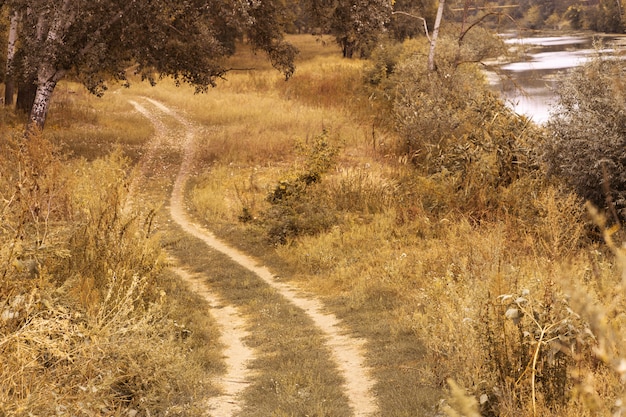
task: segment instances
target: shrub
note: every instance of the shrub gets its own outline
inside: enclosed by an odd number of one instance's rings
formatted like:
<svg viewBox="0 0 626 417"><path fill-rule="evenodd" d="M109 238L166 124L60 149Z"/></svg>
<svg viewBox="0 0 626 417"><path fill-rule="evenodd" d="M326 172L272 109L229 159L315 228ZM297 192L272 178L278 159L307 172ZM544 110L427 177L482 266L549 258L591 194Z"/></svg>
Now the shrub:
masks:
<svg viewBox="0 0 626 417"><path fill-rule="evenodd" d="M464 100L460 98L426 98L416 95L403 97L402 121L399 125L408 144L418 171L450 185L450 190L456 194L456 207L464 211L482 216L489 211L496 211L502 204L500 190L510 187L522 178L538 175L538 161L534 147L540 136L538 130L526 119L515 114L491 93L484 92L481 96L473 93Z"/></svg>
<svg viewBox="0 0 626 417"><path fill-rule="evenodd" d="M624 76L626 66L619 60L610 60L599 56L590 62L574 70L570 74L560 85L558 90L559 101L547 125L549 137L543 148L543 159L546 163L549 174L559 176L582 197L591 201L597 206L615 210L623 220L626 215L626 84Z"/></svg>
<svg viewBox="0 0 626 417"><path fill-rule="evenodd" d="M446 197L447 202L455 203L447 209L458 209L479 217L501 206L501 190L505 189L521 178L537 175L538 161L535 152L536 143L541 140L540 131L527 119L516 114L486 86L483 75L474 64L490 54L498 54L501 49L482 28L473 28L463 39L462 43L448 36L440 39L437 46L437 71L428 71L425 53L405 54L401 60L391 47L381 47L365 77L375 92L372 96L380 101L388 100L394 127L402 141L400 149L414 164L418 173L444 185L453 196ZM491 45L489 49L479 46L483 44Z"/></svg>
<svg viewBox="0 0 626 417"><path fill-rule="evenodd" d="M326 230L336 222L335 212L330 207L319 185L323 174L327 172L334 164L338 149L329 142L328 133L325 131L314 139L311 145L302 144L298 145L300 153L304 158L304 165L302 169L296 169L279 182L270 192L266 200L272 205L263 215L262 221L267 229L269 238L274 243L285 244L288 239L301 235L312 235Z"/></svg>
<svg viewBox="0 0 626 417"><path fill-rule="evenodd" d="M496 300L488 300L482 313L483 325L480 331L491 369L492 374L495 378L493 390L487 394L492 400L489 406L493 410L515 409L522 410L532 410L535 416L540 403L542 409L555 410L566 405L570 399L568 393L577 381L571 370L575 363L580 368L590 365L584 361L590 359L595 342L586 322L570 308L568 296L555 286L553 282L548 281L537 295L527 289L523 289L517 293L499 295Z"/></svg>

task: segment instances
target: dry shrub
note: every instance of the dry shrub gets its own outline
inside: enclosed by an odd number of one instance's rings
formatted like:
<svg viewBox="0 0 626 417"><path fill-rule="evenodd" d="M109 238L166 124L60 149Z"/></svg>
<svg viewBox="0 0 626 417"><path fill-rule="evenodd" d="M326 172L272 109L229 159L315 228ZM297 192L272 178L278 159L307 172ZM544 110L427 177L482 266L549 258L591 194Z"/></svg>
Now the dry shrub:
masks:
<svg viewBox="0 0 626 417"><path fill-rule="evenodd" d="M539 191L537 198L531 200L536 212L535 218L536 223L532 229L538 244L533 245L542 255L554 260L561 259L566 259L582 248L584 243L589 243L587 238L589 230L587 223L587 218L583 203L577 194L566 192L555 187L549 186Z"/></svg>
<svg viewBox="0 0 626 417"><path fill-rule="evenodd" d="M427 349L418 366L421 384L443 388L450 377L467 389L467 394L475 398L481 415L521 416L542 415L591 415L583 396L592 394L603 411L615 398L618 381L595 357L596 333L582 313L574 307L581 303L572 299L571 284L588 297L597 297L601 280L611 289L612 267L607 258L591 258L581 231L586 227L577 198L548 187L529 200L539 213L531 228L522 232L503 222L474 224L471 220L452 217L437 221L422 210L411 221L399 223L393 209L353 223L343 223L324 234L299 238L293 246L281 248L278 253L297 267L317 291L339 297L346 308L377 320L395 318L394 334L413 332L418 343ZM458 412L473 401L450 404ZM599 270L602 275L590 281L592 270ZM597 299L588 301L590 306L597 305Z"/></svg>
<svg viewBox="0 0 626 417"><path fill-rule="evenodd" d="M3 241L1 254L3 258L0 263L0 272L4 278L15 272L21 277L32 277L48 257L58 258L66 257L67 253L62 243L68 236L68 229L62 222L71 219L71 200L67 185L66 171L62 161L55 155L56 149L37 134L25 141L20 138L6 135L3 139L0 154L2 165L0 184L3 200L0 213L0 236ZM0 287L7 282L3 280Z"/></svg>
<svg viewBox="0 0 626 417"><path fill-rule="evenodd" d="M0 357L0 414L15 416L38 415L191 415L201 414L194 404L197 391L203 384L185 361L185 348L180 331L168 317L168 296L159 286L158 276L164 264L157 238L151 230L151 217L137 209L124 209L128 190L127 166L118 153L94 163L63 161L48 142L36 135L29 138L3 138L0 148L0 192L2 196L0 236L3 242L0 254Z"/></svg>
<svg viewBox="0 0 626 417"><path fill-rule="evenodd" d="M422 289L422 307L405 315L411 319L406 322L427 345L430 362L438 365L425 367L426 378L441 383L447 378L453 378L480 401L480 412L485 416L590 415L606 414L618 396L619 381L598 359L597 352L603 345L597 327L600 323L598 313L603 307L616 305L615 301L607 301L606 297L614 291L614 269L608 259L603 261L589 256L589 244L583 246L585 221L577 198L548 187L531 201L538 210L535 226L528 233L532 250L528 251L528 241L518 245L511 244L511 237L519 234L504 224L491 228L484 224L479 228L453 226L442 240L447 253L439 252L447 271L430 266L429 270L436 270L432 283ZM621 357L616 343L609 349L611 357ZM618 359L607 360L608 365L617 366ZM611 326L611 338L618 326ZM596 322L588 318L593 311ZM428 300L438 300L435 305Z"/></svg>
<svg viewBox="0 0 626 417"><path fill-rule="evenodd" d="M623 242L621 245L615 240L619 230L618 226L608 227L606 218L589 203L588 208L594 221L602 232L604 239L614 258L608 258L608 262L596 263L593 272L593 279L588 286L580 286L576 280L570 279L565 281L571 300L572 309L588 324L589 333L595 340L593 356L599 362L596 367L602 369L603 373L598 372L588 373L580 369L575 370L578 379L575 388L575 392L583 405L593 415L623 415L626 411L626 394L623 388L623 384L626 377L626 352L624 348L626 316L624 314L626 286L626 255ZM597 251L598 258L602 255Z"/></svg>
<svg viewBox="0 0 626 417"><path fill-rule="evenodd" d="M529 120L514 113L497 95L490 91L476 63L490 52L497 53L497 48L487 51L481 48L480 38L488 35L474 28L460 45L448 35L442 36L438 42L436 71L429 71L425 57L427 45L410 43L401 48L396 45L388 45L380 50L366 75L376 103L380 105L382 115L397 133L400 145L395 148L414 164L417 172L439 189L437 194L444 194L442 201L437 201L425 193L426 206L444 205L449 210L457 210L480 220L506 210L501 195L518 181L537 175L538 161L536 146L542 139L542 133ZM408 53L411 48L417 48L418 53ZM501 41L492 39L495 45Z"/></svg>
<svg viewBox="0 0 626 417"><path fill-rule="evenodd" d="M387 209L372 216L341 223L324 234L298 238L294 245L280 249L279 253L305 273L311 286L325 294L341 294L342 303L352 311L370 312L368 317L392 317L396 320L392 332L399 334L413 333L427 352L418 369L422 384L443 388L450 377L468 389L467 393L480 401L478 409L483 415L565 415L562 410L572 410L586 416L580 397L570 394L579 385L581 373L595 376L597 390L602 391L604 408L616 378L606 380L606 385L598 384L608 373L593 356L595 341L587 321L575 311L565 277L590 294L596 292L589 280L590 271L595 268L604 271L604 279L610 279L610 263L596 259L592 264L585 245L585 219L577 197L549 186L529 196L526 206L536 214L529 228L521 230L511 220L477 223L461 215L436 216L417 206L410 218L405 210L400 216L396 209Z"/></svg>

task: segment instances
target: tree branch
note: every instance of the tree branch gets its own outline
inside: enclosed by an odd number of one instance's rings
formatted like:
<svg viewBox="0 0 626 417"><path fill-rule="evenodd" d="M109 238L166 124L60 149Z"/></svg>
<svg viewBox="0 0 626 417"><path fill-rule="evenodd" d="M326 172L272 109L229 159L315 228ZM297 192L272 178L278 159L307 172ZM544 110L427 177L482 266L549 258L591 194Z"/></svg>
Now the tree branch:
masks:
<svg viewBox="0 0 626 417"><path fill-rule="evenodd" d="M461 44L465 35L474 27L479 24L485 19L490 16L494 15L503 16L507 18L513 22L513 23L517 23L509 14L501 12L489 12L468 26L469 27L462 32L461 33L458 41L459 45Z"/></svg>
<svg viewBox="0 0 626 417"><path fill-rule="evenodd" d="M418 16L402 11L395 11L391 13L393 14L391 15L396 15L396 14L408 16L416 19L420 19L423 23L425 34L430 43L431 40L425 18Z"/></svg>

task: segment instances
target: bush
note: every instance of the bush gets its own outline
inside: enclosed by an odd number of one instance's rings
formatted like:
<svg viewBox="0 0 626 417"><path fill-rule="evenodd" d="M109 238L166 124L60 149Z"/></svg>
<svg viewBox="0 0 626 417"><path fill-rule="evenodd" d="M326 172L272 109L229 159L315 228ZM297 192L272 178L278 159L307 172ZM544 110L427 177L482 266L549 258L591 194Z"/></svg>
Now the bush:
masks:
<svg viewBox="0 0 626 417"><path fill-rule="evenodd" d="M520 178L537 174L538 162L534 148L536 142L540 140L540 133L528 120L515 114L495 95L477 86L476 74L457 71L448 78L435 74L424 75L421 83L406 88L403 95L397 98L395 104L397 125L418 170L424 175L437 177L439 181L444 181L452 186L451 191L457 194L457 208L478 214L500 207L500 190L509 187ZM411 77L410 72L400 74L405 78Z"/></svg>
<svg viewBox="0 0 626 417"><path fill-rule="evenodd" d="M599 206L617 212L622 220L626 217L626 82L624 76L626 66L619 60L610 60L599 56L590 62L574 70L560 85L558 90L559 101L547 125L549 139L543 148L543 159L547 166L548 172L561 178L581 196Z"/></svg>
<svg viewBox="0 0 626 417"><path fill-rule="evenodd" d="M287 243L288 239L301 235L313 235L326 230L336 223L336 216L319 185L323 175L333 166L339 149L332 145L328 139L328 134L325 130L321 135L314 139L311 145L302 144L298 145L300 153L304 158L304 167L291 173L284 179L280 180L267 197L267 201L271 204L270 208L264 213L261 220L267 230L270 241L274 243L283 244Z"/></svg>

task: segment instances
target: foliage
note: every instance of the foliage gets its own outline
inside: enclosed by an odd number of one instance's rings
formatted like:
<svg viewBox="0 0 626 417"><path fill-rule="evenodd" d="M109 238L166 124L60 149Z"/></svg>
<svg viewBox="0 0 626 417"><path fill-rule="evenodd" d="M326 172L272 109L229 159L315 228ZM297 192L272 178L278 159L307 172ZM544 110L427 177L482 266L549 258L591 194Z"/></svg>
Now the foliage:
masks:
<svg viewBox="0 0 626 417"><path fill-rule="evenodd" d="M624 6L615 1L599 2L597 5L585 8L584 15L583 14L584 27L589 30L608 33L623 33L624 28L623 15L620 11Z"/></svg>
<svg viewBox="0 0 626 417"><path fill-rule="evenodd" d="M363 71L365 87L370 95L372 101L383 108L385 118L389 114L395 92L396 82L393 76L397 71L399 66L410 54L411 49L416 42L411 42L410 47L408 41L403 44L386 38L381 40L373 50Z"/></svg>
<svg viewBox="0 0 626 417"><path fill-rule="evenodd" d="M590 62L572 71L568 77L560 84L558 105L547 125L549 140L545 142L543 158L550 174L560 177L582 197L589 200L599 207L605 207L616 211L623 220L625 215L626 205L626 158L624 142L626 135L626 110L624 98L626 91L623 63L598 56Z"/></svg>
<svg viewBox="0 0 626 417"><path fill-rule="evenodd" d="M578 30L582 28L583 21L583 9L579 6L571 5L566 11L563 16L570 24L571 29Z"/></svg>
<svg viewBox="0 0 626 417"><path fill-rule="evenodd" d="M357 0L319 1L310 1L311 14L323 33L329 33L335 37L342 50L343 56L347 58L352 58L354 54L359 54L362 58L368 55L377 39L385 31L385 25L390 19L392 6L390 2L382 0Z"/></svg>
<svg viewBox="0 0 626 417"><path fill-rule="evenodd" d="M311 145L300 144L300 153L305 157L304 166L301 170L280 181L276 187L268 194L267 199L271 206L263 216L263 220L268 230L269 237L272 242L283 244L293 237L304 234L315 234L327 229L335 222L334 215L323 200L319 201L320 194L313 191L322 179L322 175L333 167L338 148L329 143L328 132L324 132L312 141Z"/></svg>
<svg viewBox="0 0 626 417"><path fill-rule="evenodd" d="M273 1L247 3L212 1L194 1L180 2L165 0L153 1L148 4L111 0L104 2L80 1L65 1L58 4L37 0L16 0L7 3L10 8L20 14L21 23L18 30L19 46L15 60L15 71L23 82L36 82L38 91L31 117L40 128L44 125L50 96L57 83L71 71L93 94L101 95L106 89L106 79L113 79L128 84L127 69L134 65L135 72L153 83L161 76L171 76L178 81L192 84L202 92L227 70L222 59L234 52L235 41L245 34L254 47L266 51L272 63L288 77L293 73L294 48L282 40L281 6Z"/></svg>
<svg viewBox="0 0 626 417"><path fill-rule="evenodd" d="M424 24L413 16L417 16L425 19L428 28L432 28L434 24L438 3L435 1L424 1L416 2L409 0L398 0L393 3L394 11L399 13L394 13L391 20L387 26L390 34L397 41L424 36Z"/></svg>
<svg viewBox="0 0 626 417"><path fill-rule="evenodd" d="M459 207L479 213L498 206L495 191L509 186L519 179L536 171L537 167L537 158L534 151L535 142L541 139L539 132L527 119L515 114L494 94L489 91L480 73L474 65L466 62L481 59L485 53L483 49L475 47L482 35L479 30L476 40L468 37L460 48L449 38L440 39L436 72L429 72L423 56L412 55L400 62L395 61L398 54L386 53L383 48L366 76L380 101L389 101L395 128L404 142L400 150L410 158L420 174L435 177L440 184L448 184L453 193L458 192Z"/></svg>
<svg viewBox="0 0 626 417"><path fill-rule="evenodd" d="M624 29L623 18L624 3L622 0L585 3L569 0L556 0L552 1L542 0L521 0L517 1L506 1L503 5L516 6L505 10L512 17L513 21L504 20L498 23L513 28L524 28L538 30L569 29L577 30L582 29L608 33L623 33Z"/></svg>

